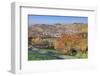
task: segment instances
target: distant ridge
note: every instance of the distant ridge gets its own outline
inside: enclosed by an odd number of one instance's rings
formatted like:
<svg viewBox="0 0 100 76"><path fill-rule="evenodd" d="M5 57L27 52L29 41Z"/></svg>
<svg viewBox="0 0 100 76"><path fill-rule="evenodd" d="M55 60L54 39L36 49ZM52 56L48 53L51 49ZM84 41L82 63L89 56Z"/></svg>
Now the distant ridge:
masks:
<svg viewBox="0 0 100 76"><path fill-rule="evenodd" d="M48 24L36 24L29 26L28 27L28 33L29 37L40 35L46 36L44 35L54 36L58 36L63 33L78 33L87 32L88 30L88 24L82 23L77 23L67 24L63 24L57 23L52 25Z"/></svg>

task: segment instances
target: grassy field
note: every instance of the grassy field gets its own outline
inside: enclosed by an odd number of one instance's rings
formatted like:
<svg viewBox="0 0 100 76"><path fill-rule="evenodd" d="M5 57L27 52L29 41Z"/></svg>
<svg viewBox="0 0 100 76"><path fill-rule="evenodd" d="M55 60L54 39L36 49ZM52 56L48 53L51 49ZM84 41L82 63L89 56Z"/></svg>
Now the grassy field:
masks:
<svg viewBox="0 0 100 76"><path fill-rule="evenodd" d="M56 60L61 59L81 59L88 58L87 55L88 54L83 54L79 53L74 56L63 54L57 53L56 50L52 49L39 49L35 48L28 51L28 59L29 61L40 60L53 60L58 59Z"/></svg>

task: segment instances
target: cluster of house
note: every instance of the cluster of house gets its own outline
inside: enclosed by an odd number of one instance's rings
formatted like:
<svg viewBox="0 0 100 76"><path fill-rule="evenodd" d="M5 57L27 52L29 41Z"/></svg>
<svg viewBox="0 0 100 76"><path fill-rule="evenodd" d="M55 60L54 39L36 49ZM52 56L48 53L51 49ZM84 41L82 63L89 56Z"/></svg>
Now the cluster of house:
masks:
<svg viewBox="0 0 100 76"><path fill-rule="evenodd" d="M63 34L68 34L81 33L81 31L77 30L59 30L54 32L50 31L40 32L33 32L33 36L39 36L46 37L44 36L55 37L60 37L62 33Z"/></svg>

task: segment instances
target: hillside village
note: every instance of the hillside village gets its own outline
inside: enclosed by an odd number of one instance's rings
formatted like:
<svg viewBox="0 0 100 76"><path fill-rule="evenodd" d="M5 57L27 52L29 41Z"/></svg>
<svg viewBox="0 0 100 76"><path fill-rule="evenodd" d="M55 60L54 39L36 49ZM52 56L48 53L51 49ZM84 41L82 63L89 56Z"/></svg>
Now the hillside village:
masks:
<svg viewBox="0 0 100 76"><path fill-rule="evenodd" d="M47 36L54 37L58 37L63 33L64 34L68 34L81 33L86 33L87 31L87 24L79 23L75 23L73 24L56 24L52 25L42 24L36 24L28 27L30 28L28 28L29 32L28 33L29 37L38 36Z"/></svg>

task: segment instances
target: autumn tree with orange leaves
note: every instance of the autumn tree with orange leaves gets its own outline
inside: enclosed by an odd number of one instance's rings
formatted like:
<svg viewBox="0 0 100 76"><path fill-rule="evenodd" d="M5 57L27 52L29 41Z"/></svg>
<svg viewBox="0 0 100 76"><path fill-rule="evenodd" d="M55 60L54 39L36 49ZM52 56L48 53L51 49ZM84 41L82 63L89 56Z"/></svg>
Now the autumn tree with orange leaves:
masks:
<svg viewBox="0 0 100 76"><path fill-rule="evenodd" d="M86 40L83 39L81 34L62 34L61 36L55 39L54 44L54 48L59 52L64 54L68 53L68 50L69 52L71 48L73 48L78 49L76 48L81 49L76 51L79 51L84 52L87 47L87 40L85 39Z"/></svg>

